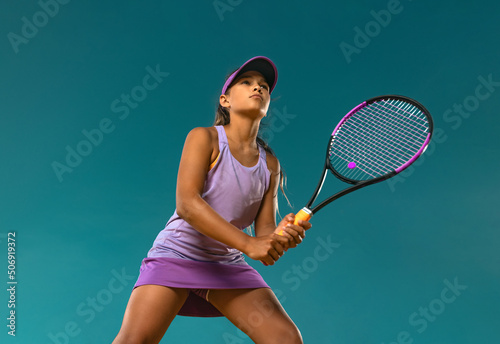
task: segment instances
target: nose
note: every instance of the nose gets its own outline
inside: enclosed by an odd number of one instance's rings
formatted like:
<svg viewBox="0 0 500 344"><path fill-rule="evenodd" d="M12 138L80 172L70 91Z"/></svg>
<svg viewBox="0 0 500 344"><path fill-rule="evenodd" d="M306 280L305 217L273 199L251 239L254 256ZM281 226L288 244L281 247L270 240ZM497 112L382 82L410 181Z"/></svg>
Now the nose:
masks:
<svg viewBox="0 0 500 344"><path fill-rule="evenodd" d="M263 92L261 91L262 89L262 87L257 83L254 85L254 89L253 87L254 91Z"/></svg>

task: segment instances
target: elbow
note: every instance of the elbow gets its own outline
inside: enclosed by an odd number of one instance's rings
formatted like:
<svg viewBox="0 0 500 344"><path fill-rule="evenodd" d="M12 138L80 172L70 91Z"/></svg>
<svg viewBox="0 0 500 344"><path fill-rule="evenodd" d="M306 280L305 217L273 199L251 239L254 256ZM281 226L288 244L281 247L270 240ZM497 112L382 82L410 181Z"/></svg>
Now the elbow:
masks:
<svg viewBox="0 0 500 344"><path fill-rule="evenodd" d="M186 198L186 197L179 197L177 198L176 207L176 211L178 216L184 220L190 223L193 217L195 216L197 207L197 201L195 197Z"/></svg>
<svg viewBox="0 0 500 344"><path fill-rule="evenodd" d="M184 220L187 220L187 218L189 215L189 207L186 203L186 202L177 201L176 208L177 215Z"/></svg>

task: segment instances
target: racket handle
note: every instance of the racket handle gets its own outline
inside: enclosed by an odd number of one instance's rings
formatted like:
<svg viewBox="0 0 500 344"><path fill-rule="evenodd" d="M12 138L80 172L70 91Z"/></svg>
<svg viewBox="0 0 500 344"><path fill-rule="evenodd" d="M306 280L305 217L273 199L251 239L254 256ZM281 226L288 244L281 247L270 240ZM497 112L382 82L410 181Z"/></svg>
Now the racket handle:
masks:
<svg viewBox="0 0 500 344"><path fill-rule="evenodd" d="M294 224L297 225L298 225L299 220L307 221L311 218L313 214L311 210L306 207L302 208L295 216ZM280 230L279 235L283 235L283 230Z"/></svg>
<svg viewBox="0 0 500 344"><path fill-rule="evenodd" d="M294 224L297 225L299 220L307 221L311 218L313 214L310 209L309 209L305 207L299 211L295 216Z"/></svg>

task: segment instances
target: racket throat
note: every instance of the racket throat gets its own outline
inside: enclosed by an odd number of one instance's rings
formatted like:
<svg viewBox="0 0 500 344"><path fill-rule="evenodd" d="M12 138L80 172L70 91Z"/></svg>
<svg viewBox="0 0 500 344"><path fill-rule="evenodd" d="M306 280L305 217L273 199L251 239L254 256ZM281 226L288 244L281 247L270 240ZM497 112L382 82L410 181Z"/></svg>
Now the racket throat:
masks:
<svg viewBox="0 0 500 344"><path fill-rule="evenodd" d="M312 205L316 200L318 196L321 191L323 185L327 175L328 170L326 166L325 166L323 170L323 172L318 184L313 194L313 195L307 204L303 209L308 209L311 213L311 217L313 213L310 209Z"/></svg>

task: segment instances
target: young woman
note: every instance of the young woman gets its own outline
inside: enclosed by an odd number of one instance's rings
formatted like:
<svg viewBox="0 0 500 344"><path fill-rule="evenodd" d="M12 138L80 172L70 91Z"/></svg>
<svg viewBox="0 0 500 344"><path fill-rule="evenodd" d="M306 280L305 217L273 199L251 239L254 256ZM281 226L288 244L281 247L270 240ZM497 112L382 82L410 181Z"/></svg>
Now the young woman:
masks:
<svg viewBox="0 0 500 344"><path fill-rule="evenodd" d="M270 95L277 81L277 71L273 62L265 57L259 56L251 59L229 76L222 89L214 127L193 129L187 136L183 150L178 173L175 212L157 238L141 266L140 275L129 300L120 331L113 343L159 343L175 315L198 316L225 316L257 343L303 343L300 333L269 287L258 273L244 261L243 253L252 259L259 260L266 265L272 265L289 249L300 243L311 226L308 221L293 226L294 214L289 214L276 227L277 192L283 178L278 161L270 149L258 136L260 121L266 116L270 101ZM255 236L250 236L242 230L254 223ZM247 318L260 313L266 321L256 322ZM283 228L283 235L278 235Z"/></svg>

